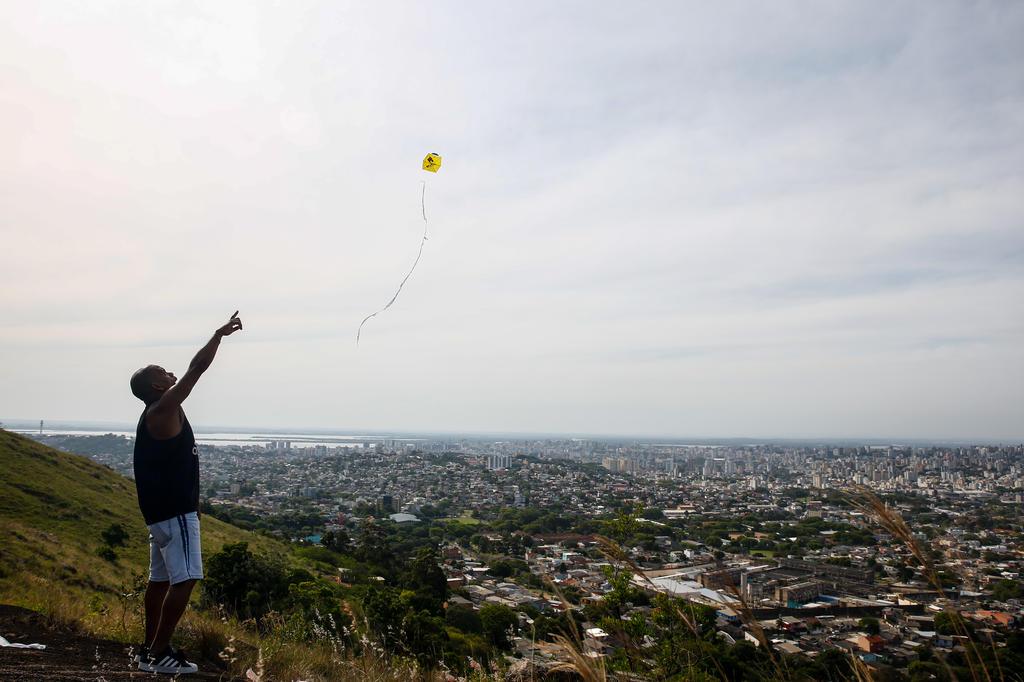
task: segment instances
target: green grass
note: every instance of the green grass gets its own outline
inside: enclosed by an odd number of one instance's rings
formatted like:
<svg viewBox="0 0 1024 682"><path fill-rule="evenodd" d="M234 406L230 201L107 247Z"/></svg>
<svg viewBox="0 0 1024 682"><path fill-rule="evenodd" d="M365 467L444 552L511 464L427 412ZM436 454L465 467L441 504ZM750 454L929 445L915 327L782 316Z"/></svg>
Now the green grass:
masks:
<svg viewBox="0 0 1024 682"><path fill-rule="evenodd" d="M469 511L464 511L459 517L447 517L439 520L444 522L462 525L474 526L482 523L482 521L471 516Z"/></svg>
<svg viewBox="0 0 1024 682"><path fill-rule="evenodd" d="M15 434L0 429L0 525L4 538L0 561L0 601L32 607L33 591L25 586L38 582L45 592L47 584L54 583L62 589L81 591L86 598L98 593L111 595L148 569L148 532L138 508L133 481L82 456L57 451ZM226 543L245 541L256 551L285 554L289 549L282 543L233 527L209 516L202 519L203 554L210 555ZM117 549L117 560L112 563L97 556L96 551L102 544L100 533L114 523L120 523L129 533L126 545Z"/></svg>

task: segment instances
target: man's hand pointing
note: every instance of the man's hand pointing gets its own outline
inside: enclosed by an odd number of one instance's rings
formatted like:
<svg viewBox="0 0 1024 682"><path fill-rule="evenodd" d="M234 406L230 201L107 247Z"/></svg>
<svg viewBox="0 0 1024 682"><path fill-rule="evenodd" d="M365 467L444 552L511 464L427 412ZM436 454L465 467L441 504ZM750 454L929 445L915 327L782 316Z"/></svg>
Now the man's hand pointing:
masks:
<svg viewBox="0 0 1024 682"><path fill-rule="evenodd" d="M219 337L229 336L236 331L242 330L242 322L238 316L238 311L235 311L228 322L216 331L216 335Z"/></svg>

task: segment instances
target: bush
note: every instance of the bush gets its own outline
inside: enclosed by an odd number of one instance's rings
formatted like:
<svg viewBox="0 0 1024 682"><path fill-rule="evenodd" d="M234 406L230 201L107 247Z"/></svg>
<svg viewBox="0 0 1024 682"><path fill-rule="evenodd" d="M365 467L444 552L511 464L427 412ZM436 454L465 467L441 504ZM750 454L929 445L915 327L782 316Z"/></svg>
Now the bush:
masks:
<svg viewBox="0 0 1024 682"><path fill-rule="evenodd" d="M289 574L281 563L254 554L248 550L248 543L225 544L221 550L208 558L206 564L206 577L202 584L204 601L224 607L231 613L243 619L252 618L259 620L271 610L283 610L290 582L300 582L311 575L303 571L301 575Z"/></svg>
<svg viewBox="0 0 1024 682"><path fill-rule="evenodd" d="M111 563L115 563L117 559L117 555L113 548L108 545L102 545L97 550L97 555L101 558Z"/></svg>
<svg viewBox="0 0 1024 682"><path fill-rule="evenodd" d="M101 537L105 544L111 547L115 547L124 546L129 536L124 527L119 523L113 523L108 528L101 532Z"/></svg>
<svg viewBox="0 0 1024 682"><path fill-rule="evenodd" d="M282 562L250 552L247 543L226 544L206 561L206 577L202 585L203 600L208 605L217 605L241 619L255 619L261 627L273 627L273 622L284 623L289 636L295 639L309 641L326 636L333 640L346 628L351 628L350 618L341 610L340 588L333 584L317 578L305 570L288 569ZM273 611L279 614L277 622L268 618ZM327 552L326 548L319 547L314 549Z"/></svg>
<svg viewBox="0 0 1024 682"><path fill-rule="evenodd" d="M298 626L293 628L298 638L311 641L325 634L334 640L338 634L351 627L351 620L341 609L341 601L335 586L321 580L309 580L297 583L293 583L288 586L288 609L292 612L293 620Z"/></svg>

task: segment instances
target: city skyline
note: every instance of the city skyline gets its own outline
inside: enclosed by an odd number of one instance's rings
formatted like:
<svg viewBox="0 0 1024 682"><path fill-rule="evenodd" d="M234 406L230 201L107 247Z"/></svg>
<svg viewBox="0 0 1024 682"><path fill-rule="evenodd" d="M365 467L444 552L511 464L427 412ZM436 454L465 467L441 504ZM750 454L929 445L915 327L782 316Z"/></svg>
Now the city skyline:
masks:
<svg viewBox="0 0 1024 682"><path fill-rule="evenodd" d="M760 437L756 434L734 436L641 433L631 434L569 432L541 432L486 430L412 430L396 428L355 428L315 426L282 427L277 425L256 426L252 425L196 424L193 429L200 440L215 444L217 440L209 441L212 436L248 435L256 441L270 437L296 437L317 442L316 436L323 436L326 442L360 441L401 440L412 441L433 439L480 440L505 439L515 441L585 441L612 443L639 443L652 446L688 447L705 445L714 447L750 445L839 446L862 446L876 448L891 446L927 447L932 446L954 446L1019 445L1024 438L933 438L914 436L890 437L884 436L856 436ZM0 427L26 434L36 433L42 423L44 433L61 434L81 431L85 434L120 433L130 436L135 430L135 423L120 421L101 422L54 419L44 420L2 418Z"/></svg>

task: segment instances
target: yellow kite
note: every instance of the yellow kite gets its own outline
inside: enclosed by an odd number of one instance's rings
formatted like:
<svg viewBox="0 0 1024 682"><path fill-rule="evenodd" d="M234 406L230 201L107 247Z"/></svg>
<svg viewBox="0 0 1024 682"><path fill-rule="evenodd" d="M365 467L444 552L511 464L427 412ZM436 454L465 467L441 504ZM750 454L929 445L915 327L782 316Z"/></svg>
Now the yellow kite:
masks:
<svg viewBox="0 0 1024 682"><path fill-rule="evenodd" d="M441 166L442 158L438 153L428 153L423 161L422 168L424 170L436 173Z"/></svg>

